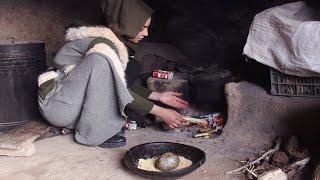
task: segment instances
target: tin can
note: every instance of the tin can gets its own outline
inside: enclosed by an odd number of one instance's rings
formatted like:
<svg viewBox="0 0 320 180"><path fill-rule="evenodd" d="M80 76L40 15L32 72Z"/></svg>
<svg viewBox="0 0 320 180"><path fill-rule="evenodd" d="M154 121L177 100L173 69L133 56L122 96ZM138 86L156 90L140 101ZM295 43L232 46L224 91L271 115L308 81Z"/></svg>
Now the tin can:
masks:
<svg viewBox="0 0 320 180"><path fill-rule="evenodd" d="M170 71L156 70L154 70L152 74L152 76L157 78L166 79L170 80L174 78L173 77L174 73Z"/></svg>
<svg viewBox="0 0 320 180"><path fill-rule="evenodd" d="M131 130L136 130L137 129L137 125L136 121L130 121L128 125L128 129Z"/></svg>
<svg viewBox="0 0 320 180"><path fill-rule="evenodd" d="M207 119L207 120L211 126L222 126L224 123L224 116L220 113L211 113L213 114L209 114L201 116L200 117L200 118Z"/></svg>
<svg viewBox="0 0 320 180"><path fill-rule="evenodd" d="M215 117L214 119L214 123L215 122L217 126L222 126L224 123L224 118L220 113L220 115Z"/></svg>

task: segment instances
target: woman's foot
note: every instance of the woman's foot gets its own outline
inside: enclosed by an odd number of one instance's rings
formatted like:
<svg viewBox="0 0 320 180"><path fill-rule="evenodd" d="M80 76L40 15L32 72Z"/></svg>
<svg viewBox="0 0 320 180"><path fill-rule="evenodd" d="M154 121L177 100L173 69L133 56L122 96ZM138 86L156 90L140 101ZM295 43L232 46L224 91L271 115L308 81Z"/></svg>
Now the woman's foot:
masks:
<svg viewBox="0 0 320 180"><path fill-rule="evenodd" d="M123 136L125 136L125 132L126 128L124 127L123 127L118 134L118 135Z"/></svg>
<svg viewBox="0 0 320 180"><path fill-rule="evenodd" d="M101 144L100 143L99 147L106 148L114 148L121 147L126 145L126 138L124 137L124 133L122 132L120 132L118 133Z"/></svg>

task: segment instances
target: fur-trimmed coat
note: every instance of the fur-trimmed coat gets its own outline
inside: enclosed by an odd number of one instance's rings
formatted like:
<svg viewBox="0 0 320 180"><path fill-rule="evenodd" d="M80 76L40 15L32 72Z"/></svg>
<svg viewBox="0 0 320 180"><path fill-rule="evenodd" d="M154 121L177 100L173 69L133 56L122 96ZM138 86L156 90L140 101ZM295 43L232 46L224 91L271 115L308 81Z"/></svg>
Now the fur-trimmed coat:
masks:
<svg viewBox="0 0 320 180"><path fill-rule="evenodd" d="M129 59L125 45L114 35L110 29L103 27L82 27L68 29L66 36L67 43L59 50L54 59L54 63L62 67L55 71L51 71L41 74L38 79L39 89L39 94L38 98L40 111L45 119L52 124L59 127L75 128L75 138L79 143L91 146L95 146L100 144L118 133L125 123L126 115L123 109L134 100L126 85L125 72ZM96 40L100 39L101 43Z"/></svg>
<svg viewBox="0 0 320 180"><path fill-rule="evenodd" d="M59 70L61 70L64 74L68 74L71 71L80 63L84 56L88 55L92 53L100 53L110 58L116 68L117 73L120 77L123 83L126 85L125 74L125 70L129 61L128 52L125 45L123 44L109 28L103 27L88 27L84 26L77 28L69 28L66 33L65 38L67 42L61 50L57 54L54 59L54 63L59 66L63 68ZM38 86L40 87L41 84L51 79L59 77L59 72L50 71L40 75L38 79ZM112 47L104 43L95 44L92 48L88 49L91 41L98 37L108 39L114 46ZM75 41L86 39L88 41L83 41L80 44ZM69 52L73 50L73 53Z"/></svg>

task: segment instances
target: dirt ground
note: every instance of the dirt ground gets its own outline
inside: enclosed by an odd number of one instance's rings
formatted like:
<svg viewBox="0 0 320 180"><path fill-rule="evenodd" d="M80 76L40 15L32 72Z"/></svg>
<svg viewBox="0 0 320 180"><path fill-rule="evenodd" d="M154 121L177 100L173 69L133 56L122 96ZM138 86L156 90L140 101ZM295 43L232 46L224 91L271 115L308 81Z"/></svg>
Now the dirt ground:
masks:
<svg viewBox="0 0 320 180"><path fill-rule="evenodd" d="M291 116L297 116L302 110L306 112L314 107L319 107L320 103L320 99L308 98L299 98L277 97L269 95L263 88L246 82L239 83L231 83L226 86L226 94L228 105L228 117L226 126L224 127L222 135L216 138L207 140L197 139L190 138L180 133L174 132L165 132L149 128L126 132L127 144L125 147L116 149L105 149L97 147L88 147L80 145L74 142L72 135L65 136L61 136L45 139L35 142L37 152L32 156L27 158L17 157L0 157L0 179L8 179L12 180L19 179L29 180L38 179L135 179L142 179L142 178L124 169L121 165L121 160L128 149L137 145L149 142L158 142L165 141L182 143L197 147L203 150L206 154L207 160L202 166L192 173L180 178L181 179L215 179L220 180L245 179L241 176L227 175L225 172L235 169L239 166L239 161L247 158L251 159L255 157L257 153L270 148L272 140L276 135L285 134L295 122ZM308 134L304 129L304 134L315 137L311 127ZM307 119L313 120L308 124L314 124L314 119L308 117L304 122L308 126ZM310 117L315 114L310 112ZM300 123L302 118L298 118ZM288 118L288 111L290 115Z"/></svg>
<svg viewBox="0 0 320 180"><path fill-rule="evenodd" d="M195 179L201 177L201 179L217 179L221 180L228 179L244 179L238 176L225 175L225 172L233 169L238 166L237 162L234 156L235 152L229 152L226 148L228 145L220 138L209 140L203 140L188 138L175 133L157 131L150 128L133 131L126 131L127 143L126 147L115 149L105 149L97 147L88 147L80 145L74 142L72 135L55 137L38 141L35 143L37 151L33 156L25 158L23 157L0 157L0 179L20 180L21 179L27 180L40 179L118 179L142 179L141 177L129 172L122 167L120 162L126 151L130 148L136 145L149 142L162 141L166 141L182 143L197 147L205 151L207 159L203 165L195 171L188 175L179 179Z"/></svg>

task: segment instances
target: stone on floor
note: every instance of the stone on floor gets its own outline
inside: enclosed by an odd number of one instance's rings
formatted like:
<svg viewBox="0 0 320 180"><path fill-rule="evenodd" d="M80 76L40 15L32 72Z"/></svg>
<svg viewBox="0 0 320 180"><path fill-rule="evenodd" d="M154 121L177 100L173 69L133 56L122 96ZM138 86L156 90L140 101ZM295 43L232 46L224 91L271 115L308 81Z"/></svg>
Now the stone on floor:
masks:
<svg viewBox="0 0 320 180"><path fill-rule="evenodd" d="M1 133L0 136L0 156L30 156L36 151L35 147L32 143L42 135L48 127L48 125L41 121L31 121L25 124L9 130Z"/></svg>
<svg viewBox="0 0 320 180"><path fill-rule="evenodd" d="M32 143L30 144L25 145L20 149L8 149L0 148L0 154L1 156L5 156L20 157L20 156L23 157L27 157L31 156L36 152L36 148L34 144Z"/></svg>

